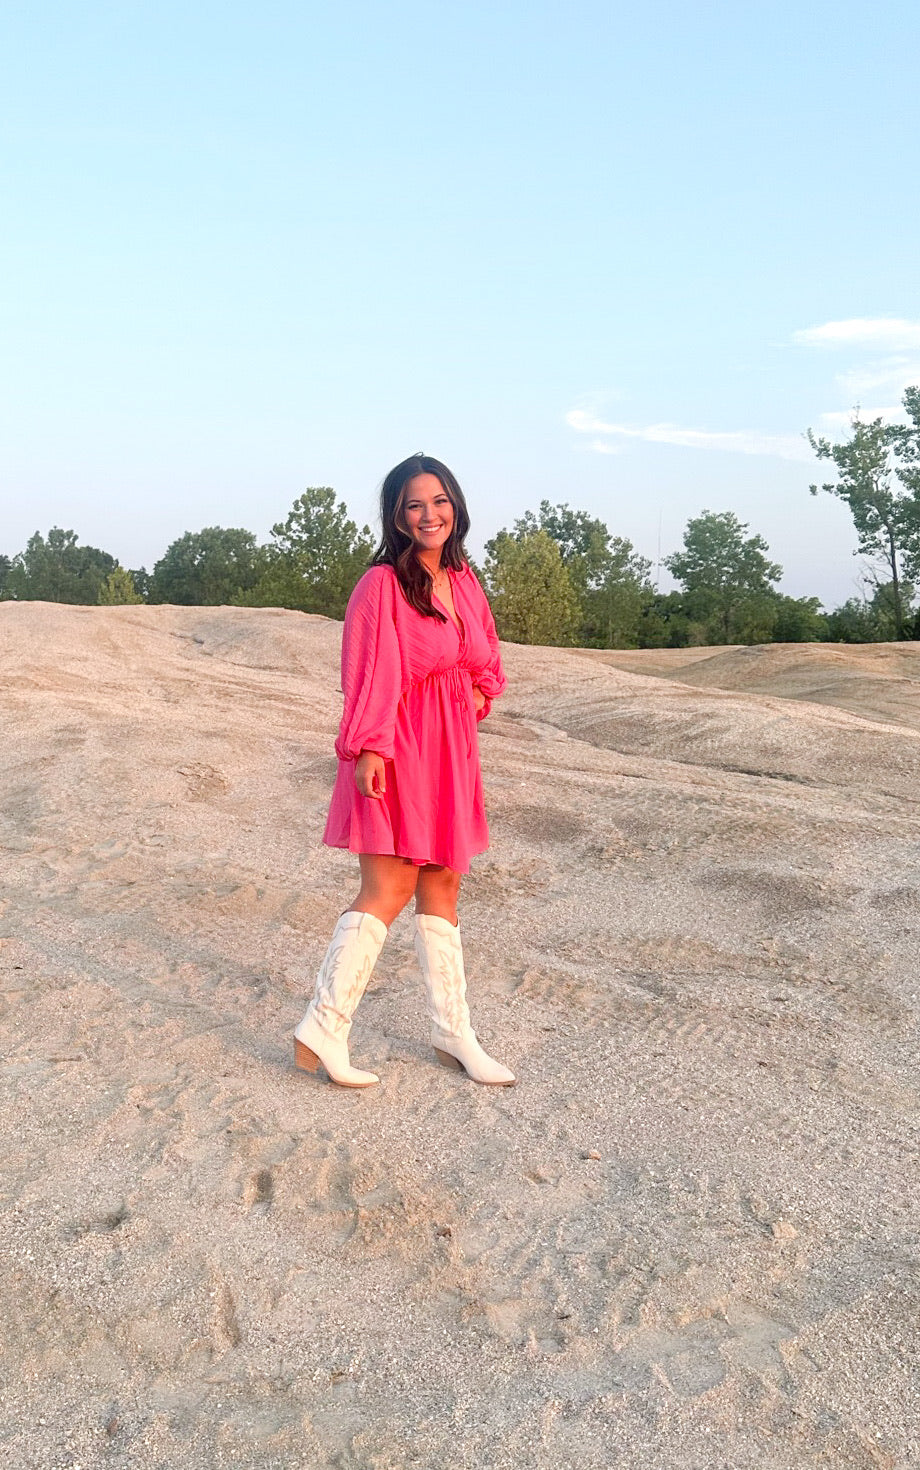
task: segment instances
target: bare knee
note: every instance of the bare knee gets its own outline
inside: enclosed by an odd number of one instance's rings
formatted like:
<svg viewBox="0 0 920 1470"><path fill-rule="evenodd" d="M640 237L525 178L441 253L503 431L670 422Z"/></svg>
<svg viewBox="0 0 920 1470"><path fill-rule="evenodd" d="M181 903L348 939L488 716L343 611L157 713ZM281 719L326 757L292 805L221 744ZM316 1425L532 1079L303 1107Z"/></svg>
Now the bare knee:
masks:
<svg viewBox="0 0 920 1470"><path fill-rule="evenodd" d="M426 864L419 873L416 891L416 913L442 917L452 924L457 924L457 903L460 889L461 875L453 869Z"/></svg>
<svg viewBox="0 0 920 1470"><path fill-rule="evenodd" d="M353 910L369 912L389 926L411 899L415 892L419 870L415 865L399 858L381 855L362 855L360 859L361 875L361 888L352 906Z"/></svg>

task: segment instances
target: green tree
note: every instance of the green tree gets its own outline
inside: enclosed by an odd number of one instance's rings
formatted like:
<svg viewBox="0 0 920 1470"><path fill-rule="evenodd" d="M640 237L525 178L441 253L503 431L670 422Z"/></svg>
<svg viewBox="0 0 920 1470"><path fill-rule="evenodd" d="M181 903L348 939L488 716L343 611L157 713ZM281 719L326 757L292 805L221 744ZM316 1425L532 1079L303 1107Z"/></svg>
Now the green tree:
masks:
<svg viewBox="0 0 920 1470"><path fill-rule="evenodd" d="M706 643L706 632L705 625L690 618L683 593L672 591L667 593L655 592L644 607L638 630L637 646L645 648L700 646Z"/></svg>
<svg viewBox="0 0 920 1470"><path fill-rule="evenodd" d="M358 528L348 515L347 508L330 487L309 487L295 502L285 522L272 527L273 543L267 548L265 565L259 580L245 599L248 605L284 607L339 618L343 618L349 597L357 581L367 568L374 550L374 543L369 527Z"/></svg>
<svg viewBox="0 0 920 1470"><path fill-rule="evenodd" d="M819 459L832 461L838 475L837 481L808 487L813 496L821 490L841 499L849 508L857 535L857 551L883 567L886 581L890 583L895 639L908 637L907 620L909 611L901 586L905 571L920 577L920 389L908 388L903 400L911 421L911 426L887 426L880 417L865 423L855 414L849 439L838 445L807 430L808 441Z"/></svg>
<svg viewBox="0 0 920 1470"><path fill-rule="evenodd" d="M515 522L513 533L519 537L543 530L556 542L564 563L571 568L577 565L597 547L599 538L603 539L609 534L603 522L590 516L585 511L574 511L566 504L551 505L550 501L542 500L538 513L529 511Z"/></svg>
<svg viewBox="0 0 920 1470"><path fill-rule="evenodd" d="M772 640L778 642L813 642L828 638L828 619L821 609L820 598L808 597L796 599L778 594L775 600L775 615L772 631Z"/></svg>
<svg viewBox="0 0 920 1470"><path fill-rule="evenodd" d="M913 530L904 549L904 568L915 581L920 581L920 387L912 386L905 391L902 402L910 422L906 425L891 425L890 433L897 477L903 486L906 502L909 507L908 519Z"/></svg>
<svg viewBox="0 0 920 1470"><path fill-rule="evenodd" d="M775 627L778 610L778 599L772 588L768 592L759 595L755 594L741 601L735 610L731 623L732 642L750 645L776 641ZM723 636L724 621L720 615L717 625L719 636ZM707 635L711 635L714 630L712 622L707 625Z"/></svg>
<svg viewBox="0 0 920 1470"><path fill-rule="evenodd" d="M0 555L0 600L7 598L9 594L6 589L7 579L12 563L11 558L5 555Z"/></svg>
<svg viewBox="0 0 920 1470"><path fill-rule="evenodd" d="M513 535L504 529L486 545L485 579L500 636L512 642L547 645L572 645L582 615L575 589L556 542L544 529Z"/></svg>
<svg viewBox="0 0 920 1470"><path fill-rule="evenodd" d="M96 604L107 576L117 565L115 558L97 548L77 545L78 539L73 531L55 527L50 529L46 538L36 531L23 551L13 558L5 579L6 598L18 600L40 600L70 604Z"/></svg>
<svg viewBox="0 0 920 1470"><path fill-rule="evenodd" d="M888 640L890 632L881 628L877 614L868 601L863 598L853 597L829 613L827 619L829 641L861 644Z"/></svg>
<svg viewBox="0 0 920 1470"><path fill-rule="evenodd" d="M152 574L142 567L138 569L131 569L129 573L136 591L143 602L149 601L152 581Z"/></svg>
<svg viewBox="0 0 920 1470"><path fill-rule="evenodd" d="M107 577L99 593L98 602L102 605L135 605L143 603L143 599L137 592L131 572L118 565Z"/></svg>
<svg viewBox="0 0 920 1470"><path fill-rule="evenodd" d="M217 605L238 603L257 583L264 567L265 557L252 532L242 529L211 527L196 533L186 533L168 547L162 558L154 565L149 593L150 602L186 605Z"/></svg>
<svg viewBox="0 0 920 1470"><path fill-rule="evenodd" d="M574 511L566 504L552 505L544 499L537 515L530 511L514 523L513 534L519 538L543 530L558 546L581 609L582 619L576 641L586 646L617 647L636 647L644 610L654 594L649 580L650 562L637 554L628 539L612 536L604 522L581 511Z"/></svg>
<svg viewBox="0 0 920 1470"><path fill-rule="evenodd" d="M871 595L851 598L827 615L827 640L836 642L857 643L889 642L897 640L899 607L901 622L906 637L916 636L916 618L920 615L915 612L916 591L912 583L902 580L898 585L896 601L895 588L891 582L875 584Z"/></svg>
<svg viewBox="0 0 920 1470"><path fill-rule="evenodd" d="M876 583L869 604L871 611L876 620L883 641L894 641L901 635L898 631L900 615L902 621L903 636L911 637L915 596L915 589L912 582L902 580L896 590L892 582Z"/></svg>
<svg viewBox="0 0 920 1470"><path fill-rule="evenodd" d="M774 598L772 586L782 575L781 566L766 559L767 543L758 535L746 537L747 527L732 512L714 513L707 510L698 517L689 519L684 536L684 549L665 558L665 564L684 589L687 612L690 618L705 623L708 642L756 642L769 638L772 630L771 610Z"/></svg>
<svg viewBox="0 0 920 1470"><path fill-rule="evenodd" d="M649 577L651 562L636 553L628 539L609 536L598 563L598 575L590 580L582 595L583 624L581 641L587 646L614 648L637 647L643 615L654 594Z"/></svg>

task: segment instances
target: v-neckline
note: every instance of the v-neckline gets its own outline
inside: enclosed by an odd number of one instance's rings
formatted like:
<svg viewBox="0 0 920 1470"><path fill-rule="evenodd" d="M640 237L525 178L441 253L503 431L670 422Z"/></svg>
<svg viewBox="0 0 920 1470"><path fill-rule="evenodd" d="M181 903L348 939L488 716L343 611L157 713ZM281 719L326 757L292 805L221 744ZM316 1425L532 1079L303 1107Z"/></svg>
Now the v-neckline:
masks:
<svg viewBox="0 0 920 1470"><path fill-rule="evenodd" d="M447 573L451 588L452 600L454 604L454 614L452 615L449 608L436 593L432 590L432 598L437 601L444 611L449 620L455 628L460 636L461 642L465 642L465 630L463 622L456 610L456 601L453 595L454 591L454 582Z"/></svg>

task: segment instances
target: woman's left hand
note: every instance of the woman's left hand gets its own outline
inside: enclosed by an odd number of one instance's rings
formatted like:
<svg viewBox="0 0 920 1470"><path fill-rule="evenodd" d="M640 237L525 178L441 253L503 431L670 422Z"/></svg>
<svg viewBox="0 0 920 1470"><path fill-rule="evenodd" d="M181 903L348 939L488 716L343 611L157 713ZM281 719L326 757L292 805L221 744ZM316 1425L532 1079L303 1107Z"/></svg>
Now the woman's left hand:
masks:
<svg viewBox="0 0 920 1470"><path fill-rule="evenodd" d="M472 685L472 691L475 708L477 713L483 709L486 703L486 698L483 692L477 685Z"/></svg>

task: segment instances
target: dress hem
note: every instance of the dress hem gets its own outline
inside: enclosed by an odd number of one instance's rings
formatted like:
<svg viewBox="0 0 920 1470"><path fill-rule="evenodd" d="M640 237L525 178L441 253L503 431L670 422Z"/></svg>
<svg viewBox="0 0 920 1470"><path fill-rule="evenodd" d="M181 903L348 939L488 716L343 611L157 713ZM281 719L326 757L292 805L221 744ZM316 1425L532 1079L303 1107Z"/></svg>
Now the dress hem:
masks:
<svg viewBox="0 0 920 1470"><path fill-rule="evenodd" d="M357 855L373 855L401 857L419 867L430 865L448 868L452 871L464 874L469 872L469 859L479 855L488 849L488 843L470 852L465 866L461 867L434 857L419 858L409 853L392 850L381 853L371 853L367 848L354 846L349 842L345 841L341 842L333 841L323 837L323 845L345 851L349 851Z"/></svg>

